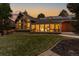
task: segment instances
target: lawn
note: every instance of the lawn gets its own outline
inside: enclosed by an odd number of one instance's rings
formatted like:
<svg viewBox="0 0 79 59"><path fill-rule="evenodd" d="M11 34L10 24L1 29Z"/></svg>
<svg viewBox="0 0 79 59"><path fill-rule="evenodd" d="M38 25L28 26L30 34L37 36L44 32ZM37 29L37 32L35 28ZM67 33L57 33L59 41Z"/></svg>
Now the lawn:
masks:
<svg viewBox="0 0 79 59"><path fill-rule="evenodd" d="M7 56L7 55L11 56L9 55L14 56L24 56L22 55L26 56L24 55L29 56L33 56L38 55L46 50L56 44L56 42L60 41L61 39L62 41L62 37L59 36L55 34L29 34L25 32L26 33L22 32L18 32L8 35L6 35L2 37L0 35L0 55L4 55Z"/></svg>

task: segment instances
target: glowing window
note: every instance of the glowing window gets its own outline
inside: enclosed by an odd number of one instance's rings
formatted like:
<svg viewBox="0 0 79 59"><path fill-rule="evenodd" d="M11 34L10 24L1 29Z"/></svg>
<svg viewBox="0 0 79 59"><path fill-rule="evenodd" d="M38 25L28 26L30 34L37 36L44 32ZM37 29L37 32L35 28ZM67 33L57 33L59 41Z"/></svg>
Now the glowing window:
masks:
<svg viewBox="0 0 79 59"><path fill-rule="evenodd" d="M39 32L39 24L36 24L36 32Z"/></svg>
<svg viewBox="0 0 79 59"><path fill-rule="evenodd" d="M50 30L49 25L49 24L45 24L45 32L49 32L49 28Z"/></svg>
<svg viewBox="0 0 79 59"><path fill-rule="evenodd" d="M40 24L40 31L43 32L44 32L44 24Z"/></svg>
<svg viewBox="0 0 79 59"><path fill-rule="evenodd" d="M30 29L30 21L31 20L27 19L26 24L26 29Z"/></svg>
<svg viewBox="0 0 79 59"><path fill-rule="evenodd" d="M54 30L54 24L50 24L50 32L53 32Z"/></svg>
<svg viewBox="0 0 79 59"><path fill-rule="evenodd" d="M26 29L30 29L30 23L28 23L30 22L26 23Z"/></svg>
<svg viewBox="0 0 79 59"><path fill-rule="evenodd" d="M58 29L60 29L60 24L55 24L55 28Z"/></svg>
<svg viewBox="0 0 79 59"><path fill-rule="evenodd" d="M59 32L60 30L60 24L55 24L55 28L56 32Z"/></svg>
<svg viewBox="0 0 79 59"><path fill-rule="evenodd" d="M30 26L30 23L27 23L27 28L31 27Z"/></svg>
<svg viewBox="0 0 79 59"><path fill-rule="evenodd" d="M19 20L18 23L18 29L21 29L21 20Z"/></svg>
<svg viewBox="0 0 79 59"><path fill-rule="evenodd" d="M21 24L21 20L19 20L18 23Z"/></svg>
<svg viewBox="0 0 79 59"><path fill-rule="evenodd" d="M31 26L32 31L35 31L35 25L33 23Z"/></svg>

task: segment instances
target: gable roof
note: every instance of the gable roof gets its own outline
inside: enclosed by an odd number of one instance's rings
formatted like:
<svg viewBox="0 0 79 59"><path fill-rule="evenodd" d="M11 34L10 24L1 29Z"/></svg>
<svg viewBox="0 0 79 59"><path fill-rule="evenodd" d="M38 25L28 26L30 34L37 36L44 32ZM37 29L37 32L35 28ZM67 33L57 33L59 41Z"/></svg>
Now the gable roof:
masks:
<svg viewBox="0 0 79 59"><path fill-rule="evenodd" d="M33 23L57 23L67 21L75 21L77 20L73 20L72 17L72 16L63 17L61 16L51 16L49 17L42 18L36 19L31 19L35 22Z"/></svg>
<svg viewBox="0 0 79 59"><path fill-rule="evenodd" d="M30 20L37 19L29 15L28 14L25 10L24 12L20 12L17 17L15 21L16 24L18 22L16 21L22 20L26 21L28 18Z"/></svg>
<svg viewBox="0 0 79 59"><path fill-rule="evenodd" d="M69 16L68 12L67 11L63 9L60 13L59 16L63 16L61 17L66 16L64 17Z"/></svg>
<svg viewBox="0 0 79 59"><path fill-rule="evenodd" d="M33 23L49 23L53 22L53 23L66 21L74 21L72 18L73 16L66 15L68 14L64 12L67 12L63 10L64 11L60 12L64 14L64 16L51 16L43 18L35 18L29 15L26 11L24 12L20 12L18 15L17 20L16 18L15 23L17 23L17 21L22 20L26 21L28 19Z"/></svg>

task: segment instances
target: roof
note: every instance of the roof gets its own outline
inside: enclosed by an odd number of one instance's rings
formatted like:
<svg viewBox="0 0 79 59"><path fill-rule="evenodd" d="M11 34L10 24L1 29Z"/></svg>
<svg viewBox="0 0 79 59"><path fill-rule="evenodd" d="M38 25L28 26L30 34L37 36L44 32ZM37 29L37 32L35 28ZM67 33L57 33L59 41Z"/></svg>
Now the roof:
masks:
<svg viewBox="0 0 79 59"><path fill-rule="evenodd" d="M30 19L34 21L34 23L58 23L66 21L75 21L77 20L73 20L71 16L64 17L60 16L54 16L50 17L43 18L35 19Z"/></svg>
<svg viewBox="0 0 79 59"><path fill-rule="evenodd" d="M31 22L32 23L57 23L67 21L76 21L72 19L74 16L51 16L43 18L35 18L26 13L27 14L23 13L22 12L22 16L20 18L22 19L16 19L15 22L17 22L19 20L25 20L25 22L28 18Z"/></svg>
<svg viewBox="0 0 79 59"><path fill-rule="evenodd" d="M50 19L52 20L48 19L40 19L36 20L36 23L58 23L62 21L60 20L56 20Z"/></svg>

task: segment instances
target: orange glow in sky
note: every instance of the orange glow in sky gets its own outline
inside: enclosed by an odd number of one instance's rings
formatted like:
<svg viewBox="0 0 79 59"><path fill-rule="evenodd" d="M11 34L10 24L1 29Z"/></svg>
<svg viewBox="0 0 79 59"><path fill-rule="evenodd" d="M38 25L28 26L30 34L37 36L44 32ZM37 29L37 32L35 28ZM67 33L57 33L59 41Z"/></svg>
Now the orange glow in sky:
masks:
<svg viewBox="0 0 79 59"><path fill-rule="evenodd" d="M61 4L56 3L52 3L48 4L49 3L46 4L42 3L44 4L36 3L38 4L33 3L35 4L28 3L30 4L25 3L27 4L14 3L16 4L11 4L11 8L13 11L13 13L17 13L21 11L22 12L26 11L25 10L29 13L28 14L34 17L35 17L39 16L37 15L41 13L45 14L45 16L58 16L60 12L64 9L68 11L66 7L66 4L64 3L59 3Z"/></svg>
<svg viewBox="0 0 79 59"><path fill-rule="evenodd" d="M50 9L38 8L30 8L26 9L17 8L13 9L14 14L15 13L18 13L19 11L23 11L22 12L26 10L28 13L30 15L34 17L37 17L38 14L43 13L46 15L44 16L58 16L59 14L59 13L63 10L59 9L54 8L56 9Z"/></svg>

